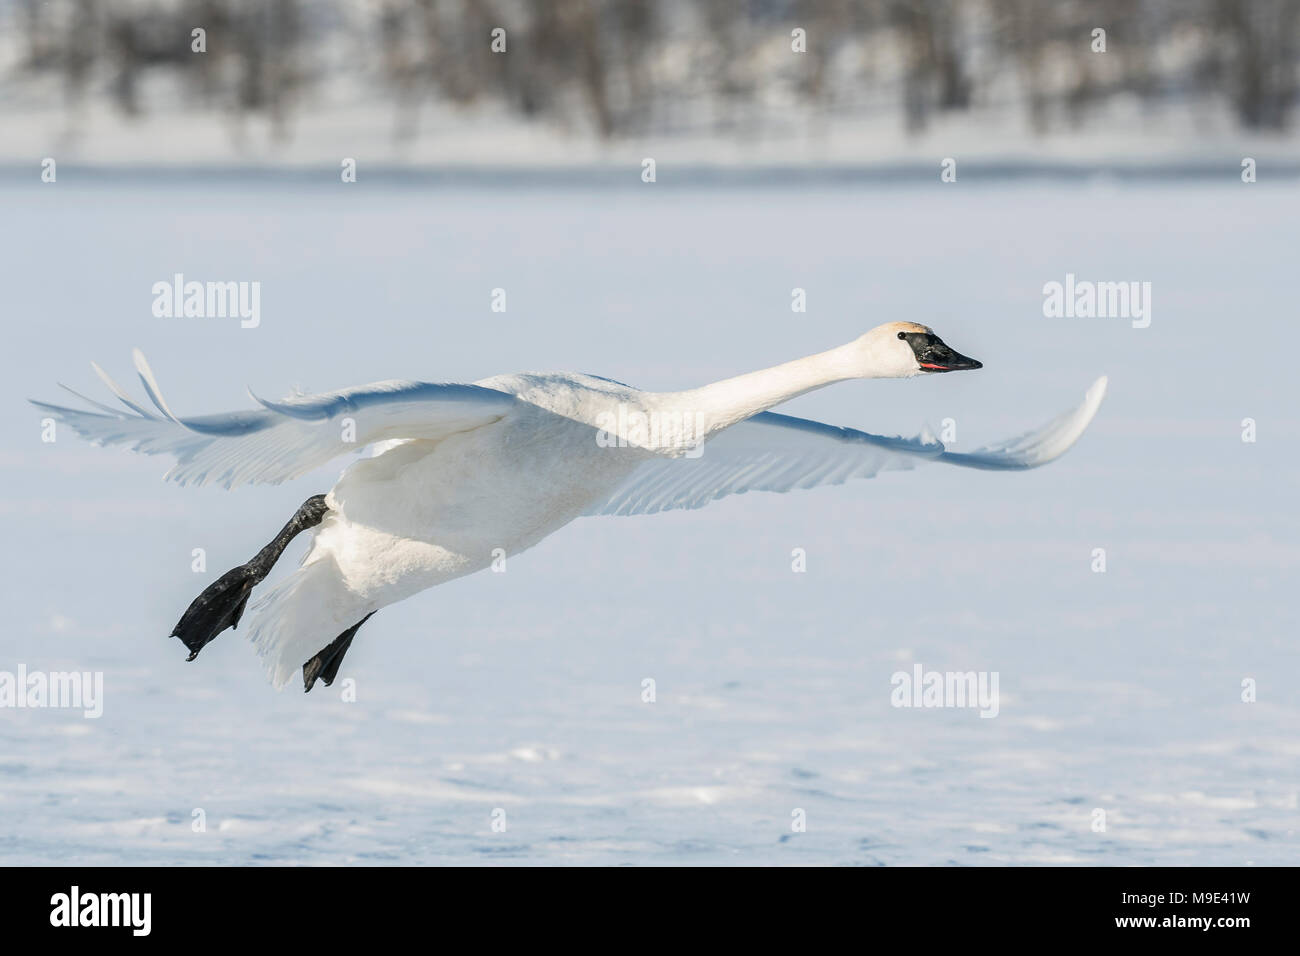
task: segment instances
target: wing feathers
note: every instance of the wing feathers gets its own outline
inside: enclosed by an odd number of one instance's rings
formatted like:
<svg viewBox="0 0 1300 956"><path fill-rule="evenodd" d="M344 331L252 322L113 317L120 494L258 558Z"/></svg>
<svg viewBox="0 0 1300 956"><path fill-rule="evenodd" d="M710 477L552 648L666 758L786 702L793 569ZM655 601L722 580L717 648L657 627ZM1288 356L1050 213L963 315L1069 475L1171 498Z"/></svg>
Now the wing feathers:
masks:
<svg viewBox="0 0 1300 956"><path fill-rule="evenodd" d="M665 510L699 508L718 498L750 491L780 492L842 483L850 479L873 477L883 471L909 469L930 460L979 469L1020 470L1044 465L1063 454L1077 441L1094 417L1105 394L1106 380L1103 376L1088 389L1083 404L1042 427L1011 440L966 454L948 452L927 430L915 438L887 437L768 412L758 414L724 431L704 445L701 458L654 459L645 463L607 500L590 509L587 514L616 515L650 514Z"/></svg>
<svg viewBox="0 0 1300 956"><path fill-rule="evenodd" d="M162 397L160 388L145 358L140 350L136 347L133 351L133 359L135 367L148 396L154 404L167 420L179 424L179 420L173 415Z"/></svg>
<svg viewBox="0 0 1300 956"><path fill-rule="evenodd" d="M177 461L166 477L184 484L221 484L229 488L248 483L277 483L299 476L344 453L357 452L373 442L394 438L437 439L497 421L514 408L516 400L506 393L479 386L396 381L371 384L313 396L298 396L279 402L262 402L262 409L180 419L172 412L145 357L135 350L135 366L145 390L162 418L139 405L96 364L93 369L130 413L124 413L68 390L100 411L95 412L33 401L84 438L97 444L121 444L146 454L168 454ZM352 417L355 434L346 435L340 418Z"/></svg>
<svg viewBox="0 0 1300 956"><path fill-rule="evenodd" d="M115 396L130 410L147 419L155 419L153 415L130 399L125 391L96 363L92 361L91 367Z"/></svg>
<svg viewBox="0 0 1300 956"><path fill-rule="evenodd" d="M438 439L497 421L516 407L517 400L507 393L475 385L391 381L271 402L254 396L261 409L183 418L174 415L145 357L135 349L134 364L157 415L138 404L95 363L91 366L126 409L125 413L61 386L99 411L90 411L32 401L95 444L121 444L143 453L172 455L177 461L166 477L184 484L278 483L305 473L344 453L357 451L374 442L405 438ZM1083 404L1042 427L1009 440L967 453L950 452L927 431L912 439L883 436L768 412L760 413L710 439L700 457L647 461L607 500L590 509L587 514L647 514L674 508L698 508L718 498L753 491L781 492L843 482L932 461L979 469L1020 470L1042 466L1063 454L1080 438L1100 407L1108 382L1103 376L1088 389ZM343 439L342 418L353 419L355 442Z"/></svg>
<svg viewBox="0 0 1300 956"><path fill-rule="evenodd" d="M1108 379L1103 375L1090 386L1081 405L1059 416L1044 426L998 444L987 446L970 453L944 452L939 458L943 462L960 466L990 470L1024 470L1041 466L1061 456L1078 441L1093 419L1105 395Z"/></svg>

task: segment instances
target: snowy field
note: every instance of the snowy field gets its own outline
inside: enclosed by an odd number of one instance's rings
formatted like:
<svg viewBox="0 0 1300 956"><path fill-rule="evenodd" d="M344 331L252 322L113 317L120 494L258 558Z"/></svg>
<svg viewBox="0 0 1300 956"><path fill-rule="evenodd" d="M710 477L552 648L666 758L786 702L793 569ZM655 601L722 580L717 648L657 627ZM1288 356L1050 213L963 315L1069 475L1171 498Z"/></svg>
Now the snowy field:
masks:
<svg viewBox="0 0 1300 956"><path fill-rule="evenodd" d="M1300 342L1294 296L1300 185L1237 182L1230 168L1224 183L888 184L729 190L660 182L406 186L192 178L42 185L30 174L0 182L0 275L5 293L3 634L0 669L103 671L104 713L0 708L0 864L1288 864L1300 861L1300 658L1297 629ZM103 399L90 359L136 390L129 349L144 349L179 415L246 407L245 385L266 396L392 378L463 381L520 369L573 369L653 388L686 387L827 348L895 318L926 322L984 370L923 380L845 383L802 398L781 410L878 432L910 434L953 418L959 451L1014 434L1076 404L1096 375L1110 375L1110 393L1092 429L1066 458L1038 472L998 475L939 466L795 494L735 496L697 512L580 520L506 565L384 609L362 630L341 671L356 689L272 690L241 630L221 636L193 664L167 635L190 600L219 573L250 558L308 495L325 491L342 464L284 486L223 491L162 485L163 460L86 446L66 431L47 445L28 397L59 401L58 381ZM193 279L261 282L261 321L153 318L151 286L180 272ZM1152 282L1152 322L1044 317L1042 286L1066 277ZM927 670L998 672L1000 713L891 707L891 675L919 663ZM808 312L790 311L793 287L807 289ZM490 311L492 289L507 290L507 312ZM191 571L192 549L206 549L207 573ZM1242 419L1256 420L1258 441L1242 442ZM807 573L791 572L793 549L805 549Z"/></svg>

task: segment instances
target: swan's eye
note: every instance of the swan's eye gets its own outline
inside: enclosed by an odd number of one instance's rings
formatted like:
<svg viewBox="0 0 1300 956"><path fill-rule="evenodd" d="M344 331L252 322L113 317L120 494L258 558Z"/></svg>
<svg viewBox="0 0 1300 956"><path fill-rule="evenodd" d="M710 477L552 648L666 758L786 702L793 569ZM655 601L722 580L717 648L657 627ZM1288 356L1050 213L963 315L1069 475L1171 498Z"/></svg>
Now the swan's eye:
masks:
<svg viewBox="0 0 1300 956"><path fill-rule="evenodd" d="M903 332L901 331L897 333L897 338L900 340L904 340L906 336L907 335Z"/></svg>

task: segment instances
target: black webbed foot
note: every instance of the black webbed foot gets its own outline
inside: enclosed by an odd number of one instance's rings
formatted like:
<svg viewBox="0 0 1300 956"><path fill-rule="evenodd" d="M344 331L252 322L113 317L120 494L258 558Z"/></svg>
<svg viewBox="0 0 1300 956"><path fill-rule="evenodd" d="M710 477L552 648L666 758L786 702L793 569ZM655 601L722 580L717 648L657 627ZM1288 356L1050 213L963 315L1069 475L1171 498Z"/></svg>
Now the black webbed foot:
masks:
<svg viewBox="0 0 1300 956"><path fill-rule="evenodd" d="M371 612L355 625L345 631L303 665L304 692L310 692L318 678L327 686L331 686L336 677L340 665L356 633L374 612Z"/></svg>
<svg viewBox="0 0 1300 956"><path fill-rule="evenodd" d="M242 615L252 589L258 581L247 564L227 572L205 589L189 606L170 636L179 637L190 652L186 661L193 661L203 647L227 628L235 628Z"/></svg>
<svg viewBox="0 0 1300 956"><path fill-rule="evenodd" d="M236 627L243 613L252 589L265 578L293 538L302 531L318 525L328 511L324 495L316 495L306 501L272 541L247 563L227 572L206 588L189 606L170 635L181 639L189 651L187 661L193 661L204 646L226 629Z"/></svg>

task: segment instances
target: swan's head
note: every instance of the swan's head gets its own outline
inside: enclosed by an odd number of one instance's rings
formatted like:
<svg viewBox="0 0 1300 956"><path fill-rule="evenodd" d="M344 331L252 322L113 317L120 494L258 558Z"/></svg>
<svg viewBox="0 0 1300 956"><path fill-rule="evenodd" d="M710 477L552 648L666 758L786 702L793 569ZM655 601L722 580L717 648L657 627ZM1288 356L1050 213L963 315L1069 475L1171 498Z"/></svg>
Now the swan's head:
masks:
<svg viewBox="0 0 1300 956"><path fill-rule="evenodd" d="M890 322L873 329L860 338L859 342L865 349L869 377L910 377L921 374L982 368L982 363L962 355L950 348L929 327L911 322Z"/></svg>

